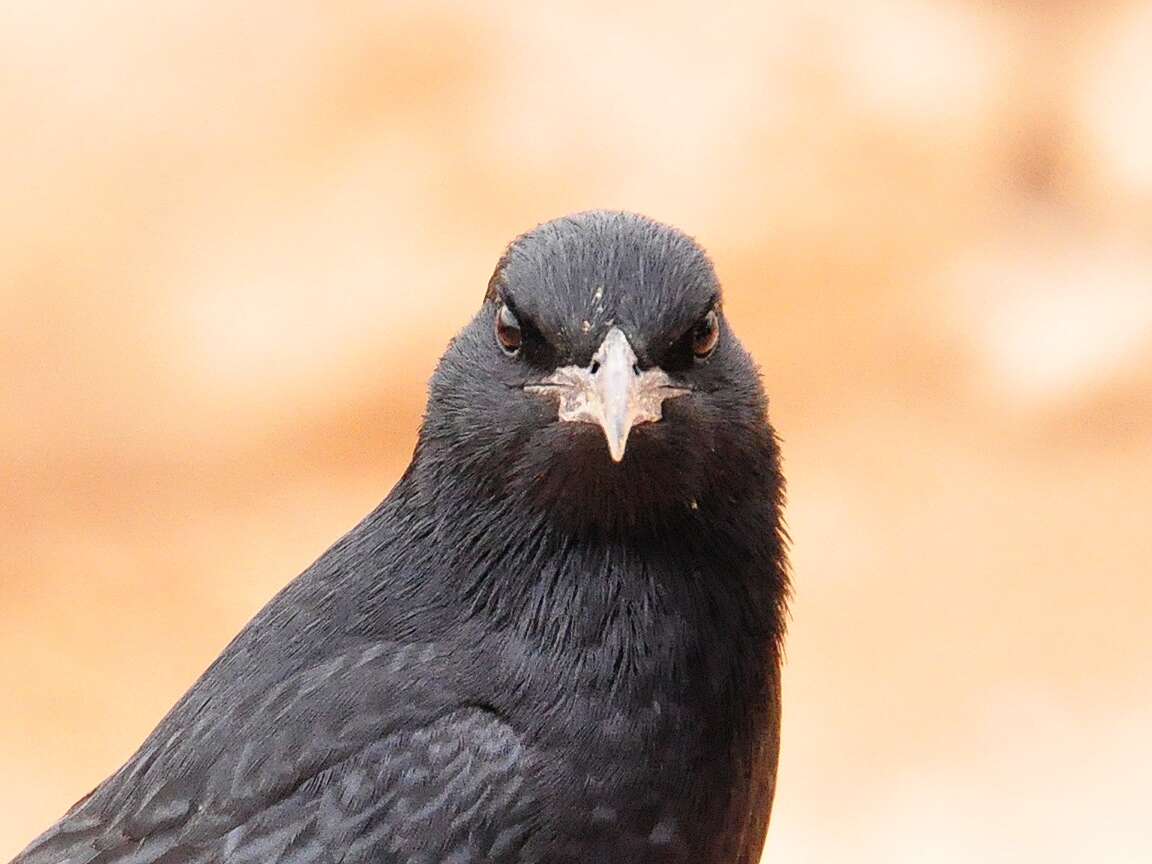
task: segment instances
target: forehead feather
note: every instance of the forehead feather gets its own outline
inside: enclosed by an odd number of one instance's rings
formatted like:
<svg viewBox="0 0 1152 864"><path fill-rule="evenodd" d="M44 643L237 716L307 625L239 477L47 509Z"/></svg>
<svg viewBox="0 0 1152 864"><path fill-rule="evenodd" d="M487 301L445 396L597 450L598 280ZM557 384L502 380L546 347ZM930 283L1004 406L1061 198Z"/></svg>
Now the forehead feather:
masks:
<svg viewBox="0 0 1152 864"><path fill-rule="evenodd" d="M707 255L691 238L676 229L631 213L592 211L547 222L514 240L500 261L489 288L489 297L503 296L515 310L559 344L575 349L591 347L613 325L623 328L637 350L658 341L676 339L718 298L719 286Z"/></svg>

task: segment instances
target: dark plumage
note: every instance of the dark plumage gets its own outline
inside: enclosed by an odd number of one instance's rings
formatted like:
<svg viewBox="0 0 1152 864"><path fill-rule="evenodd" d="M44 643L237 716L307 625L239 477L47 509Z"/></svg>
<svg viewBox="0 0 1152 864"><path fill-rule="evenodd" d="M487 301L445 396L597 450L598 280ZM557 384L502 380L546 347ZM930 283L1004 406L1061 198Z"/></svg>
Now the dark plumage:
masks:
<svg viewBox="0 0 1152 864"><path fill-rule="evenodd" d="M450 345L432 379L425 421L411 465L387 499L263 609L177 704L127 763L15 859L18 864L205 864L209 862L427 864L574 862L749 864L758 860L772 799L778 747L780 642L787 589L778 454L757 372L720 312L718 283L706 255L683 233L635 215L594 212L552 221L515 240L501 260L480 311Z"/></svg>

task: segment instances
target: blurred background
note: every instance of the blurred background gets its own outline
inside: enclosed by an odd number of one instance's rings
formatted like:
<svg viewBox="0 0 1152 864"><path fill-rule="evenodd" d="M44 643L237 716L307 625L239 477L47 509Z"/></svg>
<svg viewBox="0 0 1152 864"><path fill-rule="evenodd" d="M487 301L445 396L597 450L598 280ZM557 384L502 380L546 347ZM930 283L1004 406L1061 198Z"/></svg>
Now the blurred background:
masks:
<svg viewBox="0 0 1152 864"><path fill-rule="evenodd" d="M253 612L386 494L410 457L432 365L453 333L474 313L503 244L541 220L590 206L634 209L685 228L710 250L726 288L729 317L759 360L785 446L796 591L787 664L783 766L766 860L781 862L1152 861L1152 529L1152 3L1060 0L817 0L736 6L439 2L117 2L0 5L0 752L0 861L8 858L119 765Z"/></svg>

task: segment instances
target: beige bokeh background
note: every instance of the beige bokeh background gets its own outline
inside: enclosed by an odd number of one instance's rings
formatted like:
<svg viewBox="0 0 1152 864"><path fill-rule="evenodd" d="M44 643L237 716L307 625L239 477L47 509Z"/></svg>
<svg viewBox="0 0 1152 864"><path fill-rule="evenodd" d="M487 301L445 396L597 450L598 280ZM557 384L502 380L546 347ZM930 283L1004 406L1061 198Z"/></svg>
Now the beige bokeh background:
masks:
<svg viewBox="0 0 1152 864"><path fill-rule="evenodd" d="M517 232L563 212L603 205L638 210L687 229L713 252L731 319L760 361L786 451L796 592L789 648L782 775L766 860L786 862L1152 861L1152 584L1152 2L898 0L677 4L286 3L121 2L0 5L0 861L9 857L121 762L255 609L383 497L408 461L431 368L449 337L474 311L502 245Z"/></svg>

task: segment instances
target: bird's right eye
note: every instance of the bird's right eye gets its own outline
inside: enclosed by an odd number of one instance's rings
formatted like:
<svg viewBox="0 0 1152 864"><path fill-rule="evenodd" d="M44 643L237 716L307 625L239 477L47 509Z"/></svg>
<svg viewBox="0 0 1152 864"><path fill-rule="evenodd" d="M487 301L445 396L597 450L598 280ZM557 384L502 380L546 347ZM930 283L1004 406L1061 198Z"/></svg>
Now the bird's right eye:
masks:
<svg viewBox="0 0 1152 864"><path fill-rule="evenodd" d="M502 350L509 355L515 355L519 350L522 344L523 336L520 324L514 313L510 310L506 304L501 303L495 317L495 332L496 338Z"/></svg>

